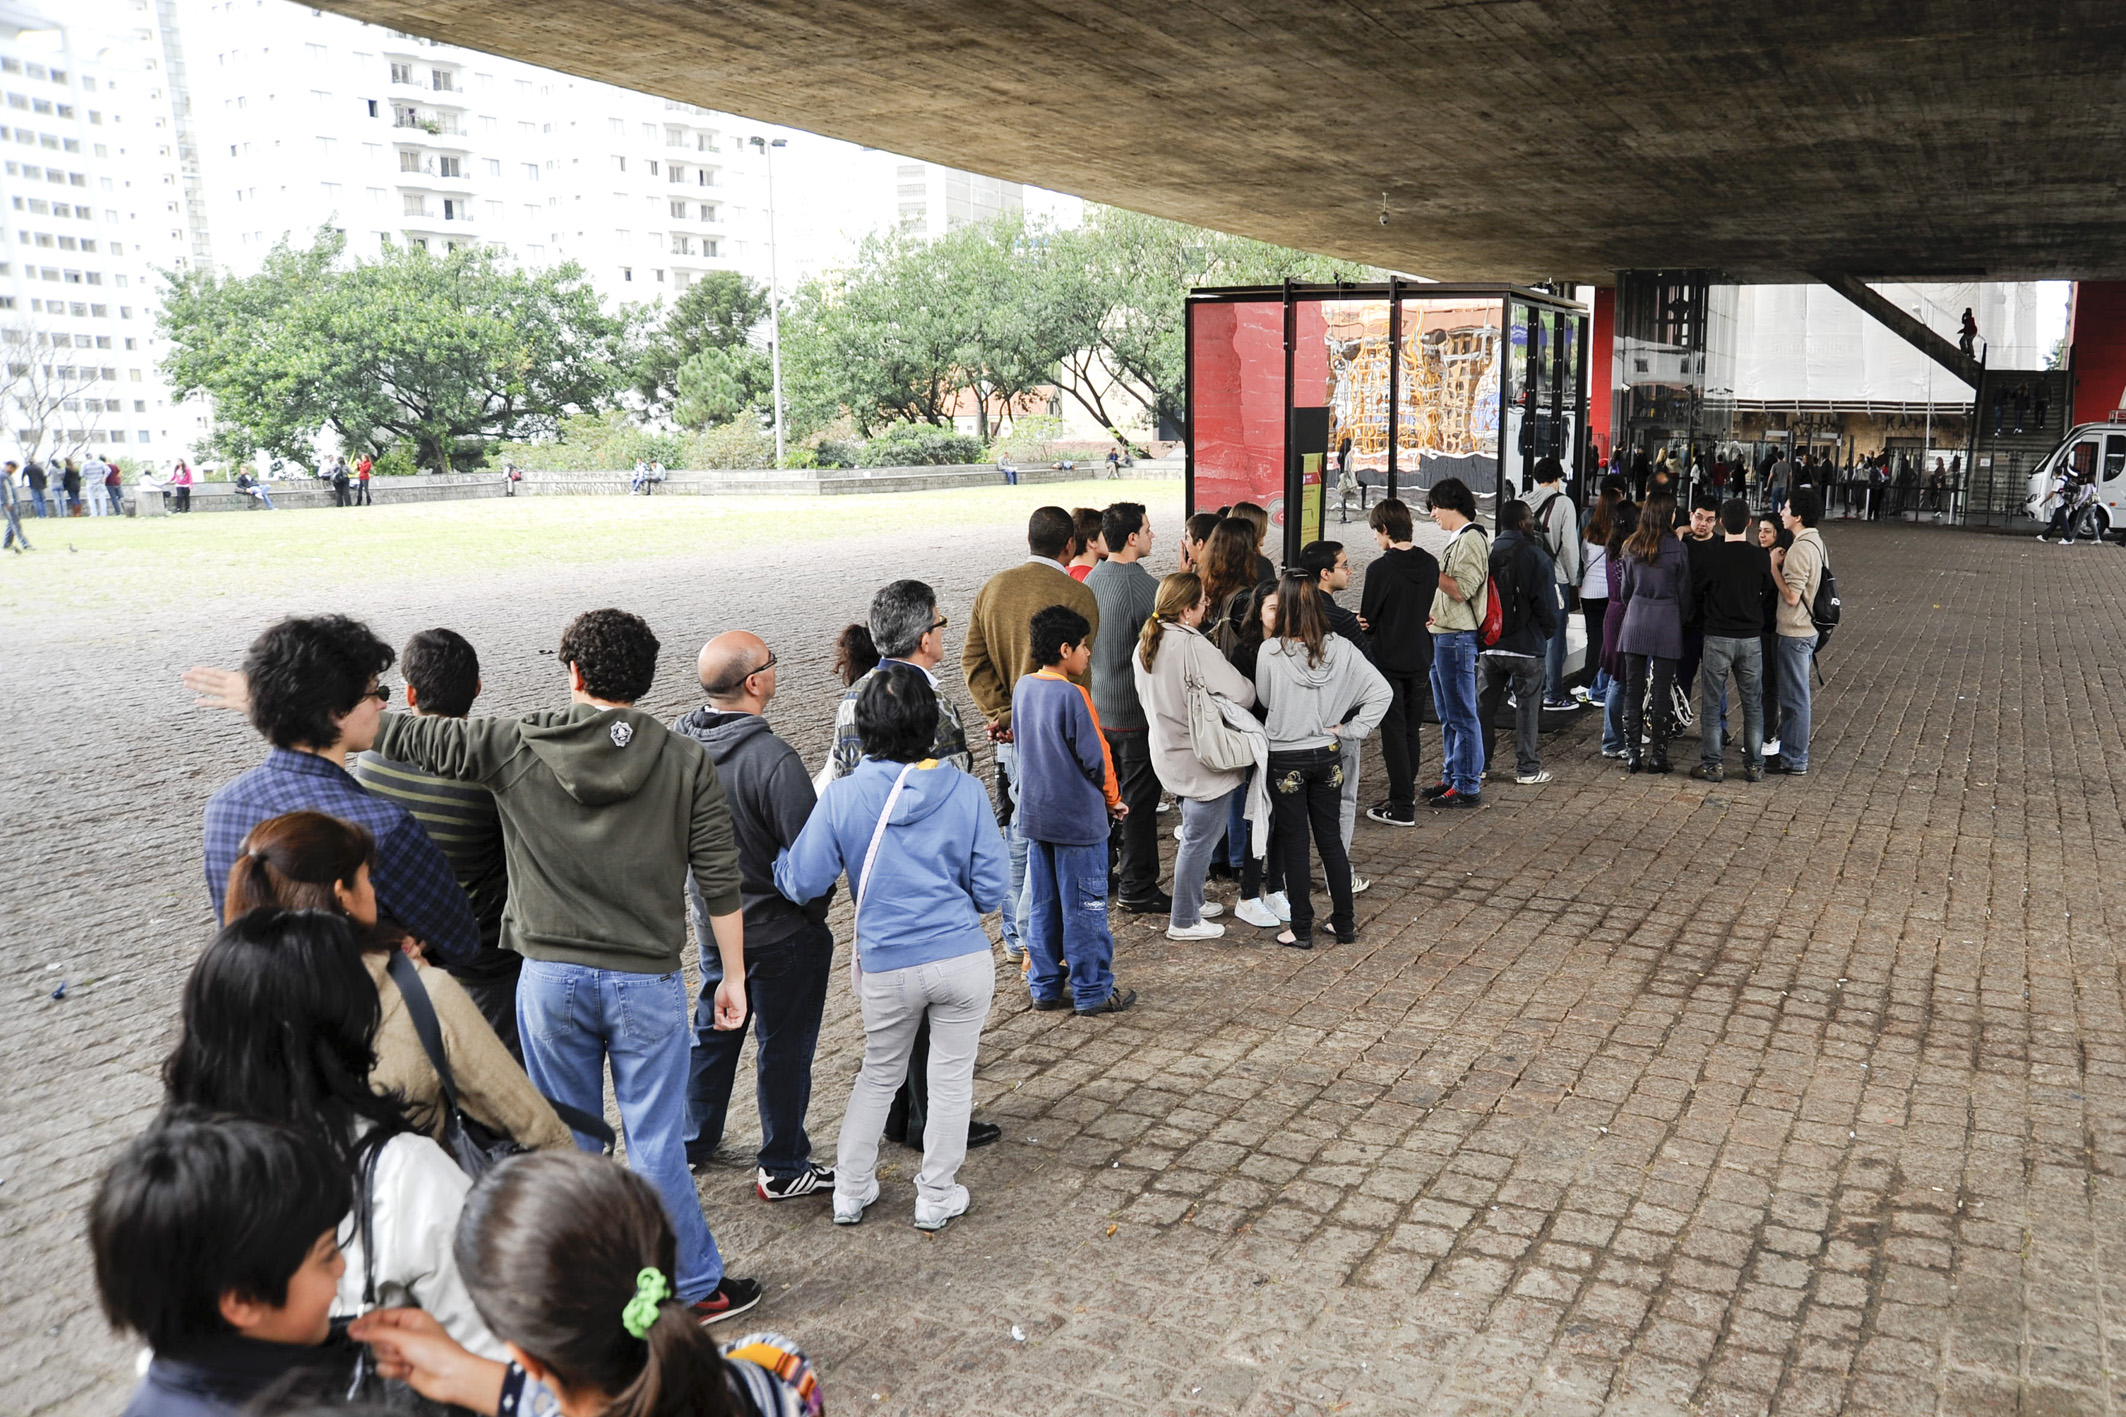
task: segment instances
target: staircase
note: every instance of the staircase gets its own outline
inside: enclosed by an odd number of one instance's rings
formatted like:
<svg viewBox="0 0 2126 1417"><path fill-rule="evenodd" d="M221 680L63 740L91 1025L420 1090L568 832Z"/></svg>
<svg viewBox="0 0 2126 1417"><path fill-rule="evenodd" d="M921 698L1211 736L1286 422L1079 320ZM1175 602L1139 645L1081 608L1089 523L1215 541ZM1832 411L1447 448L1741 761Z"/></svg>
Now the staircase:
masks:
<svg viewBox="0 0 2126 1417"><path fill-rule="evenodd" d="M2064 437L2071 414L2071 375L2065 370L1988 370L1979 381L1970 464L1963 479L1961 507L1965 524L1996 526L2023 519L2030 472Z"/></svg>

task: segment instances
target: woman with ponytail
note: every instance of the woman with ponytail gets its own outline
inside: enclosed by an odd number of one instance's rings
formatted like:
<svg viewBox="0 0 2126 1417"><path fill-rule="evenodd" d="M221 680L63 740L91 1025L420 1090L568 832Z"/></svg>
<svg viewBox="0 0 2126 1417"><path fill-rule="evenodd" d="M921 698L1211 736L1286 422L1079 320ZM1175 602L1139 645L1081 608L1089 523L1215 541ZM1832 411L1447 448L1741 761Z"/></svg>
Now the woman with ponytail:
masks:
<svg viewBox="0 0 2126 1417"><path fill-rule="evenodd" d="M1179 940L1215 939L1226 933L1215 918L1224 908L1203 899L1211 854L1226 827L1230 807L1246 789L1247 771L1209 767L1195 754L1189 723L1189 694L1192 684L1248 710L1255 706L1255 688L1204 635L1200 628L1211 607L1199 576L1184 571L1161 579L1152 615L1144 623L1131 666L1138 697L1145 709L1153 768L1162 785L1181 802L1181 843L1176 857L1168 938Z"/></svg>
<svg viewBox="0 0 2126 1417"><path fill-rule="evenodd" d="M390 968L392 955L402 947L402 932L381 921L370 878L375 858L374 840L364 828L320 812L300 810L262 821L245 837L230 873L225 896L225 919L232 921L256 907L325 911L345 916L352 924L382 1012L371 1083L381 1091L399 1093L415 1125L441 1140L445 1121L441 1080L422 1044ZM573 1136L507 1050L463 987L444 970L429 968L416 957L414 970L429 999L464 1113L490 1130L536 1150L572 1147Z"/></svg>
<svg viewBox="0 0 2126 1417"><path fill-rule="evenodd" d="M335 912L267 907L251 911L226 926L200 957L183 989L180 1040L163 1067L166 1104L287 1125L322 1143L352 1180L356 1208L339 1229L346 1264L331 1309L335 1316L353 1316L377 1305L419 1305L457 1342L493 1357L502 1353L466 1294L449 1243L469 1180L436 1142L413 1128L400 1097L378 1093L372 1079L381 1009L349 920Z"/></svg>
<svg viewBox="0 0 2126 1417"><path fill-rule="evenodd" d="M467 1199L456 1233L454 1255L483 1319L508 1350L507 1365L468 1355L419 1310L386 1310L366 1315L350 1329L351 1336L370 1345L383 1375L404 1380L431 1400L505 1417L532 1411L527 1389L545 1387L564 1417L818 1417L824 1402L808 1360L788 1340L771 1333L754 1334L720 1348L671 1291L677 1244L657 1192L647 1181L620 1166L576 1152L513 1157L484 1176Z"/></svg>

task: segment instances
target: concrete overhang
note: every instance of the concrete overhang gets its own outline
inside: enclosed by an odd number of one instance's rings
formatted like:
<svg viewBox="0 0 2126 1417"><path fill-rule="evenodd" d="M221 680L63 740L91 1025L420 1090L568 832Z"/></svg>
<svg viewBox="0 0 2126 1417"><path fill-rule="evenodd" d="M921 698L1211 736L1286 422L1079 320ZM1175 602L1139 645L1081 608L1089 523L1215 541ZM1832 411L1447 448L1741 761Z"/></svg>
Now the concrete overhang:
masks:
<svg viewBox="0 0 2126 1417"><path fill-rule="evenodd" d="M2126 278L2126 6L2110 0L2019 7L1988 3L1681 3L1671 0L1355 4L1332 0L999 4L975 0L539 0L334 0L326 8L368 21L633 88L1196 224L1436 278L1607 282L1618 269L1710 268L1746 281L1804 281L1829 273L1910 279Z"/></svg>

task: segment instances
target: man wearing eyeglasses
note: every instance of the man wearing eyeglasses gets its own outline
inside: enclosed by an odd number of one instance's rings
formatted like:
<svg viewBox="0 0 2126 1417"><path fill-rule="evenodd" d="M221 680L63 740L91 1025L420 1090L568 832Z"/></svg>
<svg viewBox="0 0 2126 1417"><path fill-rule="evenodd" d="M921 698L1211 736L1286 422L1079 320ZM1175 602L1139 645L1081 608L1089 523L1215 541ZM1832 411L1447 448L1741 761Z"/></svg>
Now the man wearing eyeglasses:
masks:
<svg viewBox="0 0 2126 1417"><path fill-rule="evenodd" d="M195 668L184 679L207 705L245 708L254 728L273 745L263 763L223 785L208 801L204 818L206 881L217 919L222 913L228 877L246 835L260 822L296 810L317 810L365 828L376 841L376 857L371 876L380 912L405 930L432 962L461 966L480 950L480 925L447 860L404 806L367 792L347 770L348 757L373 747L388 692L377 679L396 659L392 648L355 619L336 615L282 620L261 634L247 652L241 675Z"/></svg>
<svg viewBox="0 0 2126 1417"><path fill-rule="evenodd" d="M709 704L678 717L672 731L702 744L724 785L737 849L743 919L746 1016L757 1038L756 1089L762 1132L754 1187L763 1200L778 1201L833 1188L834 1172L813 1162L805 1121L812 1085L812 1069L832 966L833 938L825 922L832 891L801 907L779 894L772 879L776 853L794 844L816 804L816 793L798 752L773 732L764 716L777 691L776 656L758 636L734 630L711 639L698 656L698 676ZM688 1085L688 1160L697 1167L709 1162L722 1138L746 1027L716 1027L716 994L723 979L722 960L705 950ZM699 885L690 876L686 892L697 940L713 937L709 915Z"/></svg>

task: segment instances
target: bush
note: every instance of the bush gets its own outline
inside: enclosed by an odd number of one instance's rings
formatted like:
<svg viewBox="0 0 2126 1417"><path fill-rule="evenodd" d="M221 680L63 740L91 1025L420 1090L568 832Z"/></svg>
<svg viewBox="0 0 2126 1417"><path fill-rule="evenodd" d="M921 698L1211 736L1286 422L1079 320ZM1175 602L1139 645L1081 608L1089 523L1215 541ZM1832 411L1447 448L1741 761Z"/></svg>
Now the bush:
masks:
<svg viewBox="0 0 2126 1417"><path fill-rule="evenodd" d="M372 465L372 475L377 477L396 476L412 476L417 474L418 468L411 446L403 443L395 444L382 455L375 458ZM350 469L359 459L360 453L356 453L348 458Z"/></svg>
<svg viewBox="0 0 2126 1417"><path fill-rule="evenodd" d="M1053 449L1065 430L1065 421L1057 416L1045 414L1028 414L1014 420L1011 432L994 443L993 450L1000 454L1008 454L1022 464L1043 465L1053 460L1056 455Z"/></svg>
<svg viewBox="0 0 2126 1417"><path fill-rule="evenodd" d="M909 423L895 425L866 443L857 455L856 465L860 467L885 467L970 464L985 461L983 444L975 437L932 425Z"/></svg>
<svg viewBox="0 0 2126 1417"><path fill-rule="evenodd" d="M851 441L832 439L821 439L812 450L813 467L844 469L857 467L861 450L860 445Z"/></svg>
<svg viewBox="0 0 2126 1417"><path fill-rule="evenodd" d="M697 433L648 430L630 422L624 413L612 411L602 414L581 414L562 420L555 440L495 443L487 451L487 466L497 468L510 461L521 467L547 471L621 471L632 469L638 461L655 461L669 470L766 468L774 464L773 434L762 428L758 416L748 411L732 422Z"/></svg>

